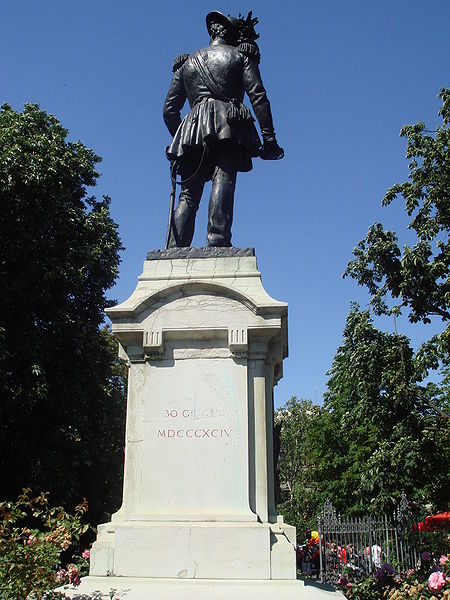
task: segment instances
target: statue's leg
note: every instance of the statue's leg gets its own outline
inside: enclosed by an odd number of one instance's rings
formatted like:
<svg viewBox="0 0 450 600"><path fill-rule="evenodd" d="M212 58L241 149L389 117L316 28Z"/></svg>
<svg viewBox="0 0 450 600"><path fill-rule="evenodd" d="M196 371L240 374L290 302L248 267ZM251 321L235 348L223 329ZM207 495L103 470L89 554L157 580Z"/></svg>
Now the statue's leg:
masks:
<svg viewBox="0 0 450 600"><path fill-rule="evenodd" d="M234 195L237 175L236 161L236 152L232 144L221 144L215 150L215 167L212 174L212 187L209 205L208 221L207 246L226 247L231 246L231 231L233 216Z"/></svg>
<svg viewBox="0 0 450 600"><path fill-rule="evenodd" d="M168 246L171 247L189 247L192 241L194 232L196 214L199 206L203 190L205 183L205 179L201 172L199 175L181 186L181 190L177 207L174 212L172 228ZM184 179L189 177L192 173L191 168L186 167L181 169L181 178Z"/></svg>

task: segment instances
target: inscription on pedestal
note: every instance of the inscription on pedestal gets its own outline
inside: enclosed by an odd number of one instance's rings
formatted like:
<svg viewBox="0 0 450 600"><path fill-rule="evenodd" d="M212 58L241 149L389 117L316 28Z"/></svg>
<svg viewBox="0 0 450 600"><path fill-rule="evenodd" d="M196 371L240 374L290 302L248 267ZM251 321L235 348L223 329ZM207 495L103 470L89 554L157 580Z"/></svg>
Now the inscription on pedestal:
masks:
<svg viewBox="0 0 450 600"><path fill-rule="evenodd" d="M223 428L212 427L200 428L191 426L189 427L182 427L177 429L169 428L157 428L157 437L170 439L177 438L188 438L194 440L202 438L211 438L215 439L222 438L230 438L234 433L234 427ZM198 409L192 408L188 409L186 408L180 411L176 409L165 409L164 416L169 420L174 420L180 418L188 422L220 417L228 417L225 409L206 408Z"/></svg>
<svg viewBox="0 0 450 600"><path fill-rule="evenodd" d="M176 430L170 429L158 429L157 437L178 438L182 438L184 437L194 439L209 437L212 438L216 438L231 437L231 430L221 429L214 428L216 429L180 429Z"/></svg>
<svg viewBox="0 0 450 600"><path fill-rule="evenodd" d="M208 360L197 358L187 360L161 361L158 366L148 364L146 378L149 383L143 414L143 437L149 462L142 481L142 498L148 498L148 510L158 514L177 515L232 515L249 514L248 487L248 412L246 370L243 365L229 359L216 358Z"/></svg>

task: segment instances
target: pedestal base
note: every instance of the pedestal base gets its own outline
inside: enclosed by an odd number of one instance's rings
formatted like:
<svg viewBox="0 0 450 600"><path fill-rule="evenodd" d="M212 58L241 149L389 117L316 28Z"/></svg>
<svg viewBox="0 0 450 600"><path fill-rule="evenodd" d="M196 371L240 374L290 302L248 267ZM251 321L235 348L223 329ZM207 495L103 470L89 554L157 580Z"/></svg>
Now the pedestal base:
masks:
<svg viewBox="0 0 450 600"><path fill-rule="evenodd" d="M111 598L110 591L115 590L115 598L130 600L224 600L270 600L323 600L335 600L345 598L341 593L327 589L322 586L307 585L302 581L296 580L292 581L224 580L187 580L135 578L125 577L84 577L79 588L59 589L73 600L104 600Z"/></svg>
<svg viewBox="0 0 450 600"><path fill-rule="evenodd" d="M295 528L283 523L269 524L242 522L154 522L129 521L99 525L98 538L91 549L91 576L104 576L188 579L221 579L254 580L286 579L295 580Z"/></svg>

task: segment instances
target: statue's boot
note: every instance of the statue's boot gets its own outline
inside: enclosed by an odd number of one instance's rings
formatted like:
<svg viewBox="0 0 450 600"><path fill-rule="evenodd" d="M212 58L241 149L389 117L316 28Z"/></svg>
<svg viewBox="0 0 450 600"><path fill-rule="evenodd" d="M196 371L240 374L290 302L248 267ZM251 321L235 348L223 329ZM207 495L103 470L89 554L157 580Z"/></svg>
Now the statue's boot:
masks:
<svg viewBox="0 0 450 600"><path fill-rule="evenodd" d="M233 219L234 196L237 173L234 157L227 152L218 157L218 163L213 172L212 177L212 189L209 204L208 221L207 242L207 246L227 247L231 246L231 230Z"/></svg>

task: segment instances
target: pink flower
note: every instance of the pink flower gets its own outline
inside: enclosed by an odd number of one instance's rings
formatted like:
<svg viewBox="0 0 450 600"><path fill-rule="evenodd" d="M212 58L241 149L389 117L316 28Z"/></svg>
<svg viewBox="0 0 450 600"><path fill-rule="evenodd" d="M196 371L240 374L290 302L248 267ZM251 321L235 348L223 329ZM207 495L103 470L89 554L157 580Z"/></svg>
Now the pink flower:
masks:
<svg viewBox="0 0 450 600"><path fill-rule="evenodd" d="M67 566L67 572L69 583L75 586L77 586L81 584L81 577L79 572L76 566L72 564L71 564Z"/></svg>
<svg viewBox="0 0 450 600"><path fill-rule="evenodd" d="M90 558L90 551L88 550L84 550L81 556L83 557L81 558L88 558L86 559Z"/></svg>
<svg viewBox="0 0 450 600"><path fill-rule="evenodd" d="M428 586L430 590L434 591L438 591L444 586L446 581L444 576L442 572L435 572L430 575L430 576L428 580Z"/></svg>
<svg viewBox="0 0 450 600"><path fill-rule="evenodd" d="M33 535L29 535L29 536L27 540L27 545L31 545L36 541L36 537Z"/></svg>
<svg viewBox="0 0 450 600"><path fill-rule="evenodd" d="M448 560L447 556L445 555L441 555L440 559L439 560L441 566L443 566Z"/></svg>
<svg viewBox="0 0 450 600"><path fill-rule="evenodd" d="M353 584L349 582L349 583L346 584L346 586L349 590L350 589L353 587Z"/></svg>
<svg viewBox="0 0 450 600"><path fill-rule="evenodd" d="M66 579L67 573L65 569L60 568L56 574L56 581L58 582L62 582Z"/></svg>

